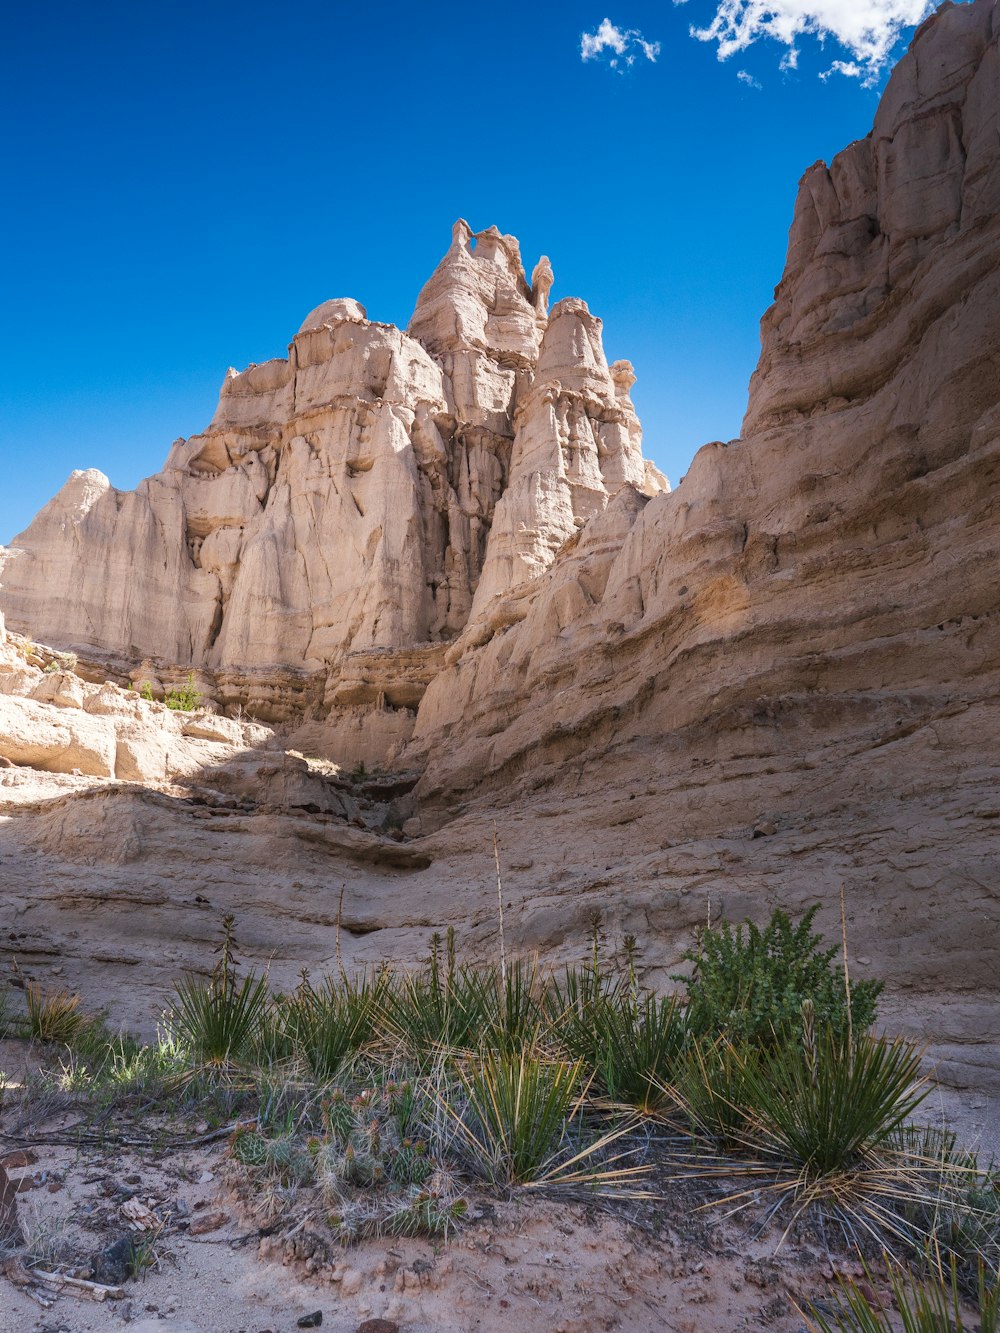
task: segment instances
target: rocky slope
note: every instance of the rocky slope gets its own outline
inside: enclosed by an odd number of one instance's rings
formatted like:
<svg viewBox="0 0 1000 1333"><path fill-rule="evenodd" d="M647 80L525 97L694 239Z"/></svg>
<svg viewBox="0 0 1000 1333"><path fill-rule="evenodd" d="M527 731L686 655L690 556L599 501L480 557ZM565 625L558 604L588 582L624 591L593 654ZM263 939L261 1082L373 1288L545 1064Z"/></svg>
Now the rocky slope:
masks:
<svg viewBox="0 0 1000 1333"><path fill-rule="evenodd" d="M234 910L281 982L333 959L341 883L344 958L414 957L446 923L476 952L495 948L492 819L500 826L512 943L556 960L576 954L596 909L609 936L638 935L652 980L665 980L707 910L736 917L820 900L831 933L845 887L854 967L889 979L888 1021L928 1040L945 1076L961 1085L997 1086L998 770L1000 635L994 590L1000 508L1000 10L993 0L939 10L892 74L870 135L804 175L741 440L703 447L676 491L649 496L625 365L606 367L595 320L573 300L546 310L550 271L540 263L528 288L512 239L458 227L451 248L420 299L409 335L365 321L353 303L319 308L284 360L230 379L207 435L176 447L167 471L122 499L91 476L78 477L4 557L0 601L13 625L96 657L139 678L146 657L165 682L195 662L207 693L261 703L286 725L281 739L246 740L241 765L295 748L351 764L390 755L408 772L390 813L407 831L403 844L349 822L373 823L369 809L309 812L310 801L273 800L264 811L195 809L162 777L159 790L11 769L2 847L18 915L16 949L42 969L52 948L85 986L90 956L113 957L103 937L114 902L130 903L128 946L103 975L136 978L127 999L147 1022L173 969L203 961L221 910ZM128 567L163 569L141 593ZM113 588L95 633L99 577ZM321 557L327 540L344 553L335 570ZM205 788L230 759L199 774ZM130 542L151 560L125 561Z"/></svg>

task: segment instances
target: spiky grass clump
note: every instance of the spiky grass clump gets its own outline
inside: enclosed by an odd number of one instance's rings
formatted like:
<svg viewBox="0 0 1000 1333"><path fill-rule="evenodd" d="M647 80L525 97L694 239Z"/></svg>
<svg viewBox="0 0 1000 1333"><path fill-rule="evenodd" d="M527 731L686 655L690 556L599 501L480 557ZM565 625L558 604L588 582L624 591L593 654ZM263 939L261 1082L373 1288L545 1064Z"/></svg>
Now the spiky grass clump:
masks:
<svg viewBox="0 0 1000 1333"><path fill-rule="evenodd" d="M993 1168L982 1170L974 1153L959 1149L955 1133L941 1128L904 1125L893 1137L889 1145L900 1165L903 1178L920 1180L920 1187L900 1196L895 1206L902 1222L922 1242L955 1264L960 1283L967 1294L975 1291L979 1268L1000 1271L1000 1178Z"/></svg>
<svg viewBox="0 0 1000 1333"><path fill-rule="evenodd" d="M65 989L47 993L36 983L30 981L25 987L27 1032L32 1039L47 1043L72 1046L83 1034L93 1021L81 1008L82 1001L80 996Z"/></svg>
<svg viewBox="0 0 1000 1333"><path fill-rule="evenodd" d="M240 980L236 949L234 918L229 914L223 918L222 938L217 948L219 959L208 980L189 976L177 983L168 1013L168 1037L196 1064L219 1067L242 1062L259 1042L271 1006L267 974L248 973Z"/></svg>
<svg viewBox="0 0 1000 1333"><path fill-rule="evenodd" d="M599 1012L599 1046L596 1063L596 1072L601 1086L613 1101L629 1105L644 1115L658 1114L675 1101L673 1091L687 1044L687 1026L684 1012L674 997L659 997L647 992L620 1005L607 1005Z"/></svg>
<svg viewBox="0 0 1000 1333"><path fill-rule="evenodd" d="M737 1155L745 1151L749 1140L748 1123L750 1100L748 1088L748 1071L759 1059L759 1052L745 1042L736 1043L724 1038L692 1037L678 1066L677 1080L671 1090L674 1099L686 1116L689 1127L696 1138L706 1140L720 1151Z"/></svg>
<svg viewBox="0 0 1000 1333"><path fill-rule="evenodd" d="M553 1165L565 1135L567 1124L579 1108L583 1071L583 1063L548 1059L534 1052L524 1051L514 1054L490 1052L457 1073L467 1104L458 1112L450 1102L448 1107L462 1132L474 1168L494 1182L509 1185L522 1184L543 1178Z"/></svg>
<svg viewBox="0 0 1000 1333"><path fill-rule="evenodd" d="M928 1266L928 1275L918 1279L892 1262L888 1263L892 1297L905 1333L997 1333L1000 1328L1000 1270L990 1278L981 1264L978 1273L975 1315L967 1313L955 1263L945 1264L940 1254L935 1252ZM866 1291L854 1281L842 1281L836 1310L829 1314L811 1307L808 1326L812 1333L893 1333L896 1327L895 1317L877 1298L872 1302L874 1286L869 1273Z"/></svg>
<svg viewBox="0 0 1000 1333"><path fill-rule="evenodd" d="M387 983L387 973L365 974L356 978L327 976L317 990L306 978L286 1004L283 1028L289 1040L292 1053L301 1056L314 1077L323 1082L331 1080L357 1051L372 1039L376 1015Z"/></svg>
<svg viewBox="0 0 1000 1333"><path fill-rule="evenodd" d="M387 979L380 995L379 1030L386 1042L400 1049L423 1069L429 1068L443 1052L474 1050L481 1042L483 1034L497 1025L497 991L489 968L459 967L456 960L454 931L449 928L444 958L439 935L432 936L430 956L423 971L399 974Z"/></svg>
<svg viewBox="0 0 1000 1333"><path fill-rule="evenodd" d="M241 1061L257 1038L267 1009L269 999L267 974L248 973L242 980L212 978L207 981L192 977L185 978L177 984L170 1008L169 1025L172 1037L193 1061L205 1065L224 1065Z"/></svg>
<svg viewBox="0 0 1000 1333"><path fill-rule="evenodd" d="M820 1034L812 1053L793 1040L785 1043L758 1064L746 1062L744 1076L754 1143L762 1153L793 1164L812 1181L847 1174L890 1140L926 1097L930 1086L920 1072L921 1052L908 1043L864 1036L852 1046L833 1029Z"/></svg>
<svg viewBox="0 0 1000 1333"><path fill-rule="evenodd" d="M736 1192L727 1200L740 1208L758 1202L763 1193L773 1199L773 1213L790 1212L789 1225L813 1206L838 1221L849 1238L862 1233L884 1245L899 1242L915 1244L926 1236L905 1219L904 1206L929 1197L933 1187L926 1168L906 1159L897 1148L896 1135L927 1094L927 1083L920 1073L920 1051L905 1043L866 1036L852 1045L829 1028L817 1036L811 1048L792 1040L763 1055L735 1047L719 1049L707 1067L711 1079L723 1067L730 1094L721 1100L727 1135L724 1151L743 1160L755 1181L753 1188ZM716 1174L733 1174L731 1159ZM710 1106L719 1094L714 1087L706 1099Z"/></svg>
<svg viewBox="0 0 1000 1333"><path fill-rule="evenodd" d="M623 1010L630 1002L626 978L603 971L595 946L593 958L582 966L566 968L561 978L551 980L544 997L544 1007L551 1033L570 1059L582 1061L595 1071L602 1057L607 1013Z"/></svg>

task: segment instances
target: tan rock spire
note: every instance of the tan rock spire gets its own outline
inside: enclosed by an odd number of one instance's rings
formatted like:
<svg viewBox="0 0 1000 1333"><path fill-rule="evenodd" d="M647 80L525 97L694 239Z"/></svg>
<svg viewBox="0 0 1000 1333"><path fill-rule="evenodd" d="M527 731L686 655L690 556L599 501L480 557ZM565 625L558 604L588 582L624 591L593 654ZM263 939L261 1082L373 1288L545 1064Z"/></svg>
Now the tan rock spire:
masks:
<svg viewBox="0 0 1000 1333"><path fill-rule="evenodd" d="M421 293L408 332L368 320L364 307L351 297L326 300L307 315L284 357L226 374L213 420L204 433L173 444L163 470L131 492L118 492L98 473L77 474L0 560L0 603L18 623L58 644L233 673L279 669L329 672L333 694L347 655L450 640L466 626L488 554L497 502L511 489L483 597L545 568L580 519L601 509L616 488L643 480L638 424L627 396L620 399L601 349L600 327L581 302L562 302L547 315L552 265L541 259L528 286L517 240L492 226L476 234L460 218L444 256Z"/></svg>

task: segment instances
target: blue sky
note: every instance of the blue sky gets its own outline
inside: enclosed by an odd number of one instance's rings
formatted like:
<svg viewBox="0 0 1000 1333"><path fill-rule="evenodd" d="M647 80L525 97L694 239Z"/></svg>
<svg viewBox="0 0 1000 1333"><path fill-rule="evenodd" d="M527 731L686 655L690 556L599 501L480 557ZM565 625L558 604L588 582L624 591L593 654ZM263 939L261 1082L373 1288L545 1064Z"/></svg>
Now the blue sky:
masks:
<svg viewBox="0 0 1000 1333"><path fill-rule="evenodd" d="M364 5L184 3L17 6L7 15L0 61L6 203L0 218L4 263L0 279L0 543L22 529L74 468L99 467L123 488L160 467L172 440L208 424L226 368L281 355L307 311L329 296L354 296L378 319L406 324L421 286L446 248L455 217L518 235L528 270L543 251L555 267L554 297L581 295L604 321L607 356L632 359L647 452L676 482L701 443L737 435L758 350L758 323L780 276L797 181L806 167L868 132L894 37L924 0L919 0L719 0L653 3ZM713 41L689 34L715 25ZM822 78L837 60L849 70Z"/></svg>

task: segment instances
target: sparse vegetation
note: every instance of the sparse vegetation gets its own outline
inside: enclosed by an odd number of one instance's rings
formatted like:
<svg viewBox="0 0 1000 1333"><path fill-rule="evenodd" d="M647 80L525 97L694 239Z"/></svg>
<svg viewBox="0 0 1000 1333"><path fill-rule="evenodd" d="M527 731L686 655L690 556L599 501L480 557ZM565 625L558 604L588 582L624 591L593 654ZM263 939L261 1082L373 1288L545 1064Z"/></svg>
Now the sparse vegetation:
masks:
<svg viewBox="0 0 1000 1333"><path fill-rule="evenodd" d="M980 1266L1000 1263L1000 1208L993 1178L943 1134L911 1125L925 1091L916 1048L870 1034L878 986L855 986L847 1024L848 988L811 929L812 912L796 925L778 912L767 926L744 931L724 925L702 932L685 996L657 996L639 981L635 940L626 940L622 961L608 964L598 922L587 961L553 976L529 958L474 965L459 961L454 932L432 938L429 958L415 971L379 969L302 979L291 995L272 995L267 972L244 968L238 960L233 917L225 917L213 973L177 983L159 1041L143 1046L84 1014L78 996L27 986L23 1032L65 1048L46 1096L75 1099L102 1109L139 1105L194 1109L212 1127L234 1126L229 1146L230 1182L264 1226L292 1213L301 1199L324 1218L333 1241L346 1244L375 1234L444 1237L464 1218L470 1190L598 1190L641 1197L649 1173L709 1181L715 1198L788 1228L807 1218L859 1247L885 1246L919 1266L933 1244L961 1290L974 1294ZM818 1329L881 1329L888 1324L831 1322L828 1308ZM845 1286L840 1321L862 1318ZM904 1301L925 1288L899 1286Z"/></svg>
<svg viewBox="0 0 1000 1333"><path fill-rule="evenodd" d="M1000 1325L1000 1271L989 1277L985 1265L979 1264L976 1287L976 1323L962 1312L965 1301L955 1262L945 1263L939 1251L928 1251L927 1272L921 1277L916 1277L891 1261L887 1263L893 1303L901 1319L904 1333L996 1333ZM875 1288L872 1276L870 1272L864 1286L855 1281L842 1281L836 1309L829 1315L812 1307L809 1333L892 1333L896 1326L893 1314L874 1294Z"/></svg>
<svg viewBox="0 0 1000 1333"><path fill-rule="evenodd" d="M194 672L192 670L188 675L183 685L169 689L164 696L164 702L168 708L174 711L193 711L199 708L203 701L203 697L196 687Z"/></svg>

